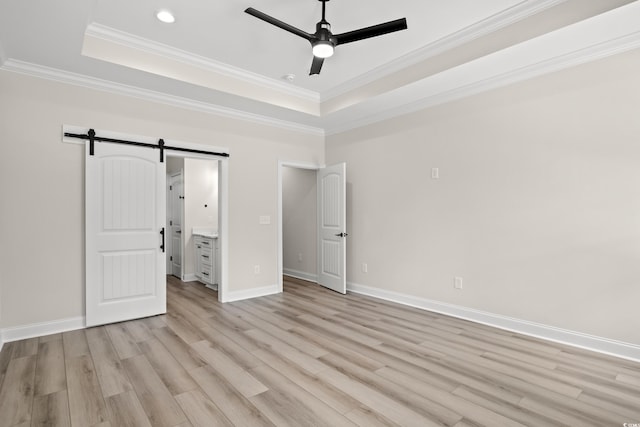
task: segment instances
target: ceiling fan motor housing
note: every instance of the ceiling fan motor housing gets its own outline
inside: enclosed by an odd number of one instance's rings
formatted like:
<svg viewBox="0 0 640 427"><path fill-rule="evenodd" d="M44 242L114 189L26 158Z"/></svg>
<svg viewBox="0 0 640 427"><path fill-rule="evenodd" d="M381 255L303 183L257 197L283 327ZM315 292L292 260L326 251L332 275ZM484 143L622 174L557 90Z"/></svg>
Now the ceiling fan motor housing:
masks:
<svg viewBox="0 0 640 427"><path fill-rule="evenodd" d="M333 36L331 32L331 25L326 21L321 21L316 24L316 31L315 36L317 41L329 42L335 47L337 40Z"/></svg>

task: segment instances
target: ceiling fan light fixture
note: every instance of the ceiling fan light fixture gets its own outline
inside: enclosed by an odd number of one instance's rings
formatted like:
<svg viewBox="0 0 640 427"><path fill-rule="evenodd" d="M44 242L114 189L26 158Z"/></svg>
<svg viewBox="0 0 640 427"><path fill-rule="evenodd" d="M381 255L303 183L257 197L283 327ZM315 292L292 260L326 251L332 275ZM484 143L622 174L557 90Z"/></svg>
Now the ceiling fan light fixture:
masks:
<svg viewBox="0 0 640 427"><path fill-rule="evenodd" d="M334 47L332 43L328 41L321 41L323 40L315 42L312 49L313 55L319 58L327 58L332 56L334 52Z"/></svg>
<svg viewBox="0 0 640 427"><path fill-rule="evenodd" d="M165 23L174 23L175 21L175 17L172 13L172 12L166 9L160 9L156 14L157 19L162 22Z"/></svg>

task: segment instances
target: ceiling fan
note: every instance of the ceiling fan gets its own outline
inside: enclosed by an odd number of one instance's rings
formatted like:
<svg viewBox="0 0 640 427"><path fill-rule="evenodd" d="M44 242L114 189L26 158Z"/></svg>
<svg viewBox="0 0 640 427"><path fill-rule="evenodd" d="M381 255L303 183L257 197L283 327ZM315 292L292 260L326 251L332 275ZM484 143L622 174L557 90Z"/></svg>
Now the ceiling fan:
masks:
<svg viewBox="0 0 640 427"><path fill-rule="evenodd" d="M399 19L351 31L339 34L333 34L331 31L331 25L325 20L325 8L327 0L318 0L322 2L322 18L316 25L316 32L312 34L308 33L270 16L251 7L247 8L245 12L264 21L303 38L309 41L312 45L313 59L310 71L310 75L319 74L325 58L332 56L334 52L334 48L339 45L382 35L402 30L407 29L406 18Z"/></svg>

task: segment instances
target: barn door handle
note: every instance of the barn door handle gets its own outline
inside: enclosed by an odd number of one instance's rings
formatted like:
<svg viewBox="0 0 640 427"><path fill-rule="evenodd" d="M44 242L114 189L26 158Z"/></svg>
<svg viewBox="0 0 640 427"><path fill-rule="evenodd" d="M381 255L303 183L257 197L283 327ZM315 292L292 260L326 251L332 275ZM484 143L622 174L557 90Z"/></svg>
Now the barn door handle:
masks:
<svg viewBox="0 0 640 427"><path fill-rule="evenodd" d="M160 247L163 253L165 252L165 228L163 227L160 232L160 233L162 237L162 242Z"/></svg>
<svg viewBox="0 0 640 427"><path fill-rule="evenodd" d="M347 237L348 235L348 233L344 232L337 234L334 235L337 237Z"/></svg>

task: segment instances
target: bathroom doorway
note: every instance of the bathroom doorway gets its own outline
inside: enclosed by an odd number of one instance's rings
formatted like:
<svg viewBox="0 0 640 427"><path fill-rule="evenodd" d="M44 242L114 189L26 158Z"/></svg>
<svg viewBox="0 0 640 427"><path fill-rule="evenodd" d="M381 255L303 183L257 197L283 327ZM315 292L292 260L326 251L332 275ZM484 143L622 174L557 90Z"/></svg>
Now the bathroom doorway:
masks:
<svg viewBox="0 0 640 427"><path fill-rule="evenodd" d="M209 288L217 290L221 282L222 264L220 258L221 251L220 220L220 160L169 156L167 158L167 230L171 230L171 245L167 262L171 267L167 272L186 282L199 281ZM204 243L209 249L205 254L198 250Z"/></svg>

